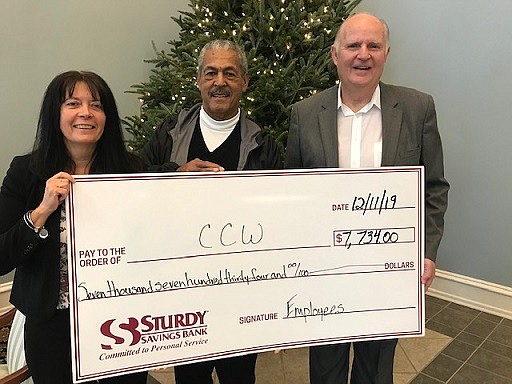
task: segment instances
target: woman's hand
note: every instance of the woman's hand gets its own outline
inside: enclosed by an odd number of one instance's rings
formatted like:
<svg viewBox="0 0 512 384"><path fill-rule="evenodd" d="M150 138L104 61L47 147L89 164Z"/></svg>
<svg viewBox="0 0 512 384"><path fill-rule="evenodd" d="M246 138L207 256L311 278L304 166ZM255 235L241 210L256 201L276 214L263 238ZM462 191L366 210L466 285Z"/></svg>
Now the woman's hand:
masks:
<svg viewBox="0 0 512 384"><path fill-rule="evenodd" d="M70 187L70 183L74 183L75 179L69 174L65 172L60 172L47 180L44 193L43 199L39 206L31 212L31 220L36 227L42 227L45 223L47 219L58 207L66 198L69 194Z"/></svg>

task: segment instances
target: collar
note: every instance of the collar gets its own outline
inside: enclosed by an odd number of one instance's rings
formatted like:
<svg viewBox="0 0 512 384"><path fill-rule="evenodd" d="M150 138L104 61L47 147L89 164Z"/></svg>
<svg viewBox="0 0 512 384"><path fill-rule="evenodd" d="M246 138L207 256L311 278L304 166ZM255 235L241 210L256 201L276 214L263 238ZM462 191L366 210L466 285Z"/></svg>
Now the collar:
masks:
<svg viewBox="0 0 512 384"><path fill-rule="evenodd" d="M378 84L373 94L371 99L362 109L357 112L360 113L365 113L369 111L374 105L380 110L381 110L380 84ZM354 115L355 113L347 106L342 103L341 96L341 82L338 86L337 99L338 99L337 106L338 111L341 108L344 116Z"/></svg>
<svg viewBox="0 0 512 384"><path fill-rule="evenodd" d="M213 131L217 131L222 132L231 131L237 123L239 121L241 113L239 108L237 114L233 117L229 119L220 121L214 119L208 115L201 105L200 114L200 120L202 128L207 128Z"/></svg>

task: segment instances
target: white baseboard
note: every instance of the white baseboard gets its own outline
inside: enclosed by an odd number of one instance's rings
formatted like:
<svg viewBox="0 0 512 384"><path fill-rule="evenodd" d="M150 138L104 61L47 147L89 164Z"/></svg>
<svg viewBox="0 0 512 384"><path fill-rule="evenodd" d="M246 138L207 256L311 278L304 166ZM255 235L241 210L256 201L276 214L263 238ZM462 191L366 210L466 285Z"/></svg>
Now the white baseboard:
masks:
<svg viewBox="0 0 512 384"><path fill-rule="evenodd" d="M512 319L512 288L488 282L442 270L436 270L436 277L433 284L428 291L429 295L465 306L502 317Z"/></svg>
<svg viewBox="0 0 512 384"><path fill-rule="evenodd" d="M0 313L2 313L7 312L11 307L12 309L12 304L9 303L9 299L12 285L12 282L7 282L9 283L0 284Z"/></svg>

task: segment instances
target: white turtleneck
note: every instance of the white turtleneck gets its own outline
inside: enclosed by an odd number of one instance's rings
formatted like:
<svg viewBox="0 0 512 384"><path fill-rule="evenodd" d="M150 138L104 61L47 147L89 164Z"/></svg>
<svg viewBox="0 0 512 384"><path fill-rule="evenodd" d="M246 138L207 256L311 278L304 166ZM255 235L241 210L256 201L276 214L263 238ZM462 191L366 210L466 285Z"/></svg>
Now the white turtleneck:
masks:
<svg viewBox="0 0 512 384"><path fill-rule="evenodd" d="M240 116L240 108L234 117L227 120L217 121L210 117L206 112L202 106L200 112L200 127L203 138L209 151L212 152L222 144L232 132L239 120Z"/></svg>

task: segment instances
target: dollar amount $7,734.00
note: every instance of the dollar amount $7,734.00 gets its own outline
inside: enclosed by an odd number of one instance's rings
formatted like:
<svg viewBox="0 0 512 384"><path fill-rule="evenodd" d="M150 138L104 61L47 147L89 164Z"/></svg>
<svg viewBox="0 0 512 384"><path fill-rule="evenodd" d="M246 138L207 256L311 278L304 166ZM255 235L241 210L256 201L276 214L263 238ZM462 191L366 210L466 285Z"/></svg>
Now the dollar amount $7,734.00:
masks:
<svg viewBox="0 0 512 384"><path fill-rule="evenodd" d="M409 237L414 236L414 227L406 227L404 228L391 228L369 229L336 230L333 234L333 238L334 246L342 246L348 249L354 245L371 245L388 244L409 242L414 240ZM404 238L401 237L405 234Z"/></svg>

